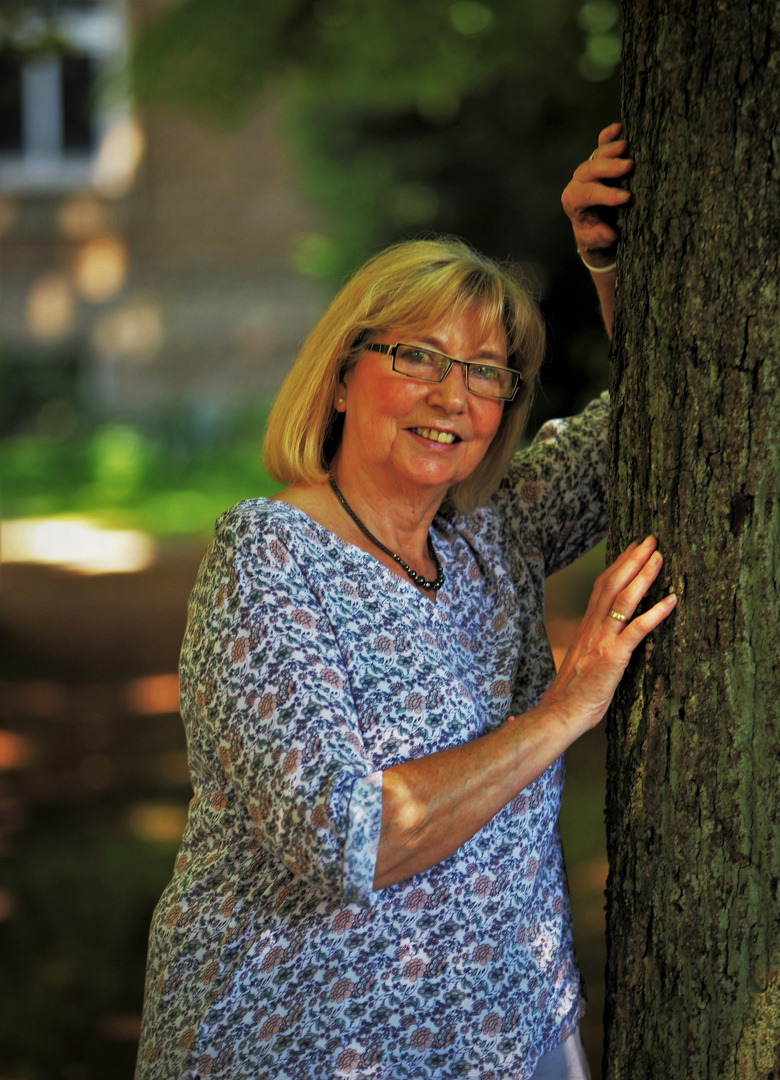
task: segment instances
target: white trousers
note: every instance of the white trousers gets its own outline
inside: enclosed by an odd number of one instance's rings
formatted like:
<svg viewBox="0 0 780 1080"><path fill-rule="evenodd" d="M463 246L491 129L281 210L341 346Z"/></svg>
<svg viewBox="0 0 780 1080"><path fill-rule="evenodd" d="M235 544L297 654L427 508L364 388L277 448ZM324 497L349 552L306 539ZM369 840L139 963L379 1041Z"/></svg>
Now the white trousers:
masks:
<svg viewBox="0 0 780 1080"><path fill-rule="evenodd" d="M566 1038L566 1040L553 1050L543 1055L536 1070L533 1075L532 1080L590 1080L590 1072L581 1039L579 1026Z"/></svg>

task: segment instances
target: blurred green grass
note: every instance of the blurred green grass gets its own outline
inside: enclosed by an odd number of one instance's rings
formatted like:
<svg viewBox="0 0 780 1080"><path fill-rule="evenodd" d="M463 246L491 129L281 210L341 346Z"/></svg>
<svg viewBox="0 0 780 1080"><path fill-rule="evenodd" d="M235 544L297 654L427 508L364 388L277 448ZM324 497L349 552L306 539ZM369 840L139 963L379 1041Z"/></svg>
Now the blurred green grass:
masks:
<svg viewBox="0 0 780 1080"><path fill-rule="evenodd" d="M224 420L168 413L141 426L126 422L107 422L90 429L79 426L61 436L32 432L7 437L2 444L2 488L3 516L7 519L85 515L108 527L137 528L157 537L208 534L220 513L242 499L273 494L279 487L260 464L260 449L268 408L264 402Z"/></svg>

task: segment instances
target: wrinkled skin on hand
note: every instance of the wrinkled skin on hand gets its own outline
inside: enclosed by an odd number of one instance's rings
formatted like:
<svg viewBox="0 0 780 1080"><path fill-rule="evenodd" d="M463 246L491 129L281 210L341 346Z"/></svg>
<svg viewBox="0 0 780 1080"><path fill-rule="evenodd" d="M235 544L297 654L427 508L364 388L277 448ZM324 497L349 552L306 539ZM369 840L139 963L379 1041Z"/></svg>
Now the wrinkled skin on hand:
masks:
<svg viewBox="0 0 780 1080"><path fill-rule="evenodd" d="M630 201L631 194L619 186L619 182L633 172L634 162L627 156L628 142L621 137L622 125L615 123L603 129L598 136L598 146L593 155L575 169L571 180L562 193L562 205L571 222L579 252L593 266L605 266L614 262L619 236L616 221L616 210Z"/></svg>

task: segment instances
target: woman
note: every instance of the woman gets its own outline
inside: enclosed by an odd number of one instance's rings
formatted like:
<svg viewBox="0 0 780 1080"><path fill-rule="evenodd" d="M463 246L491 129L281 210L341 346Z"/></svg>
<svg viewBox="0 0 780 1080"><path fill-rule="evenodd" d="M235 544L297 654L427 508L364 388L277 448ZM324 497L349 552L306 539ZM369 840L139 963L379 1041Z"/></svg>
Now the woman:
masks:
<svg viewBox="0 0 780 1080"><path fill-rule="evenodd" d="M543 326L533 305L512 277L456 241L401 244L371 261L341 291L304 346L270 418L265 453L271 473L290 485L274 499L245 502L221 518L194 591L182 656L181 694L195 795L175 874L154 915L139 1078L479 1077L586 1076L577 1027L583 1004L571 940L568 900L557 826L565 748L600 720L634 647L673 609L674 597L631 619L662 563L652 538L629 548L597 582L586 616L557 676L543 626L543 579L598 541L604 526L602 447L607 405L597 402L576 419L547 427L530 450L510 464L543 350ZM607 319L613 283L596 265L617 239L591 208L623 197L601 182L631 168L615 127L603 131L595 158L579 168L565 198L581 248L592 259Z"/></svg>

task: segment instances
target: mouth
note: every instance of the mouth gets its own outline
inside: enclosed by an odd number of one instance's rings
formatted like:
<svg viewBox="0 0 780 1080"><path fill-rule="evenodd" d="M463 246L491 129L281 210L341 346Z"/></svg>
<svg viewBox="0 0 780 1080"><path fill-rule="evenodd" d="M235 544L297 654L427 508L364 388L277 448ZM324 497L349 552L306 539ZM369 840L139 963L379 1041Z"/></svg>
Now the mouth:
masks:
<svg viewBox="0 0 780 1080"><path fill-rule="evenodd" d="M458 436L451 432L441 431L434 428L419 427L409 429L415 434L425 439L442 444L450 444L461 441Z"/></svg>

